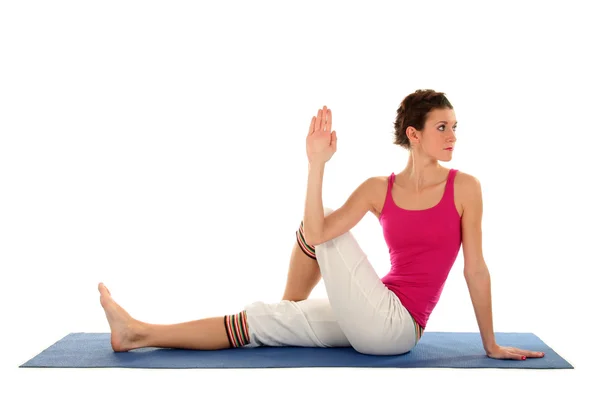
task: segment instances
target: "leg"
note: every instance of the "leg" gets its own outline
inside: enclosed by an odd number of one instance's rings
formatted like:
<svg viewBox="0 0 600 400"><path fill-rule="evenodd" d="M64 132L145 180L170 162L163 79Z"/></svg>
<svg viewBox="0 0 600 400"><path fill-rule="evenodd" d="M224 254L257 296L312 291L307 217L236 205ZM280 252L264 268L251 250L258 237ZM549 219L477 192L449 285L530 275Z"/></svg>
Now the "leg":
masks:
<svg viewBox="0 0 600 400"><path fill-rule="evenodd" d="M341 328L352 345L357 351L368 354L402 354L413 348L418 339L415 321L396 295L384 285L351 232L347 232L329 241L316 246L316 255L330 303ZM334 210L326 208L326 215Z"/></svg>
<svg viewBox="0 0 600 400"><path fill-rule="evenodd" d="M259 302L252 303L245 308L250 339L250 343L246 347L269 346L329 347L350 347L350 343L340 327L327 298L322 299L309 299L298 302L283 300L278 303L270 304Z"/></svg>
<svg viewBox="0 0 600 400"><path fill-rule="evenodd" d="M301 222L299 228L296 232L296 240L293 246L288 272L286 286L282 300L297 301L301 301L307 299L312 291L319 281L321 277L320 270L316 258L314 247L307 244L304 239L303 222Z"/></svg>
<svg viewBox="0 0 600 400"><path fill-rule="evenodd" d="M298 302L284 301L274 304L255 302L236 315L210 318L170 325L160 325L144 323L133 318L115 302L107 288L102 283L98 286L101 296L100 301L105 311L111 330L111 345L114 351L121 352L146 347L179 348L201 350L216 350L234 347L281 346L335 347L348 347L350 344L338 324L327 299L314 299Z"/></svg>
<svg viewBox="0 0 600 400"><path fill-rule="evenodd" d="M111 330L111 345L114 351L120 352L145 347L183 348L187 349L208 350L222 349L240 346L247 342L249 336L245 325L245 315L241 313L235 316L215 317L176 324L166 325L150 324L139 321L133 318L121 307L114 300L105 285L100 283L98 287L101 295L100 302L105 311Z"/></svg>

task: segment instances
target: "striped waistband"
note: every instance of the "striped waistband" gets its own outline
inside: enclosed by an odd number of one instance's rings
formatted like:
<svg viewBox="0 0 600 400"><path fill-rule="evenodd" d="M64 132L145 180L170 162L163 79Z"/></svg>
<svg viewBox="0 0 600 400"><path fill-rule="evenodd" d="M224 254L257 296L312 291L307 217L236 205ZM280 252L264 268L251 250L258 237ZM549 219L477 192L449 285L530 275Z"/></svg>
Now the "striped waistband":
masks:
<svg viewBox="0 0 600 400"><path fill-rule="evenodd" d="M415 319L411 314L411 317L413 321L415 329L415 334L418 342L422 336L424 331L424 327L421 326Z"/></svg>

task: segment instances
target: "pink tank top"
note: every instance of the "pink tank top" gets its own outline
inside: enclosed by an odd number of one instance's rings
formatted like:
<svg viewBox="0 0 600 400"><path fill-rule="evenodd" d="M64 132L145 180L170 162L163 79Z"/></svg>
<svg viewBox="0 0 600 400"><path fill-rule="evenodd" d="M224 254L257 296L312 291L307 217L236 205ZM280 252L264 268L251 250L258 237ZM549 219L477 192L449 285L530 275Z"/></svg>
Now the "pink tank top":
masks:
<svg viewBox="0 0 600 400"><path fill-rule="evenodd" d="M450 169L441 201L433 207L423 210L407 210L399 207L392 198L391 190L395 177L393 172L388 179L388 187L386 197L379 220L383 230L383 235L389 249L391 268L387 275L383 276L382 281L399 299L419 325L425 328L430 315L439 300L448 275L455 261L461 246L461 231L460 216L455 206L454 197L454 180L457 170Z"/></svg>

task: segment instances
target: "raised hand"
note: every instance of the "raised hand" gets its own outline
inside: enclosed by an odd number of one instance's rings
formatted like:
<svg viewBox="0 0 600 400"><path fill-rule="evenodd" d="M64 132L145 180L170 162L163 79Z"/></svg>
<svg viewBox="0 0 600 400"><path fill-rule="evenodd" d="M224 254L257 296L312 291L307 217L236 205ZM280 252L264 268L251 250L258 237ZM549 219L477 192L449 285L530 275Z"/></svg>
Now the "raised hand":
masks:
<svg viewBox="0 0 600 400"><path fill-rule="evenodd" d="M306 150L309 163L318 162L326 163L333 155L337 149L337 137L335 131L331 132L332 120L332 115L331 110L324 106L323 109L318 110L317 117L313 116L311 122L308 134L306 140Z"/></svg>
<svg viewBox="0 0 600 400"><path fill-rule="evenodd" d="M487 352L487 356L491 358L500 359L505 359L524 360L527 358L537 358L544 357L544 353L525 350L513 347L506 347L497 345L491 350Z"/></svg>

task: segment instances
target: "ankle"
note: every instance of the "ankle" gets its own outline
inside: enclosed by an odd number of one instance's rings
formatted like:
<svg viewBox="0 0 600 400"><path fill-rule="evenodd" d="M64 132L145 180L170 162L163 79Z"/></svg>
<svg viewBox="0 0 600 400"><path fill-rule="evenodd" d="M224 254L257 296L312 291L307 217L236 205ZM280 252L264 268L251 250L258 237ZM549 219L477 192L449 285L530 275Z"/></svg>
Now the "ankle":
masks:
<svg viewBox="0 0 600 400"><path fill-rule="evenodd" d="M136 320L131 320L127 325L128 335L128 339L132 342L138 342L143 341L149 337L150 329L150 325Z"/></svg>

